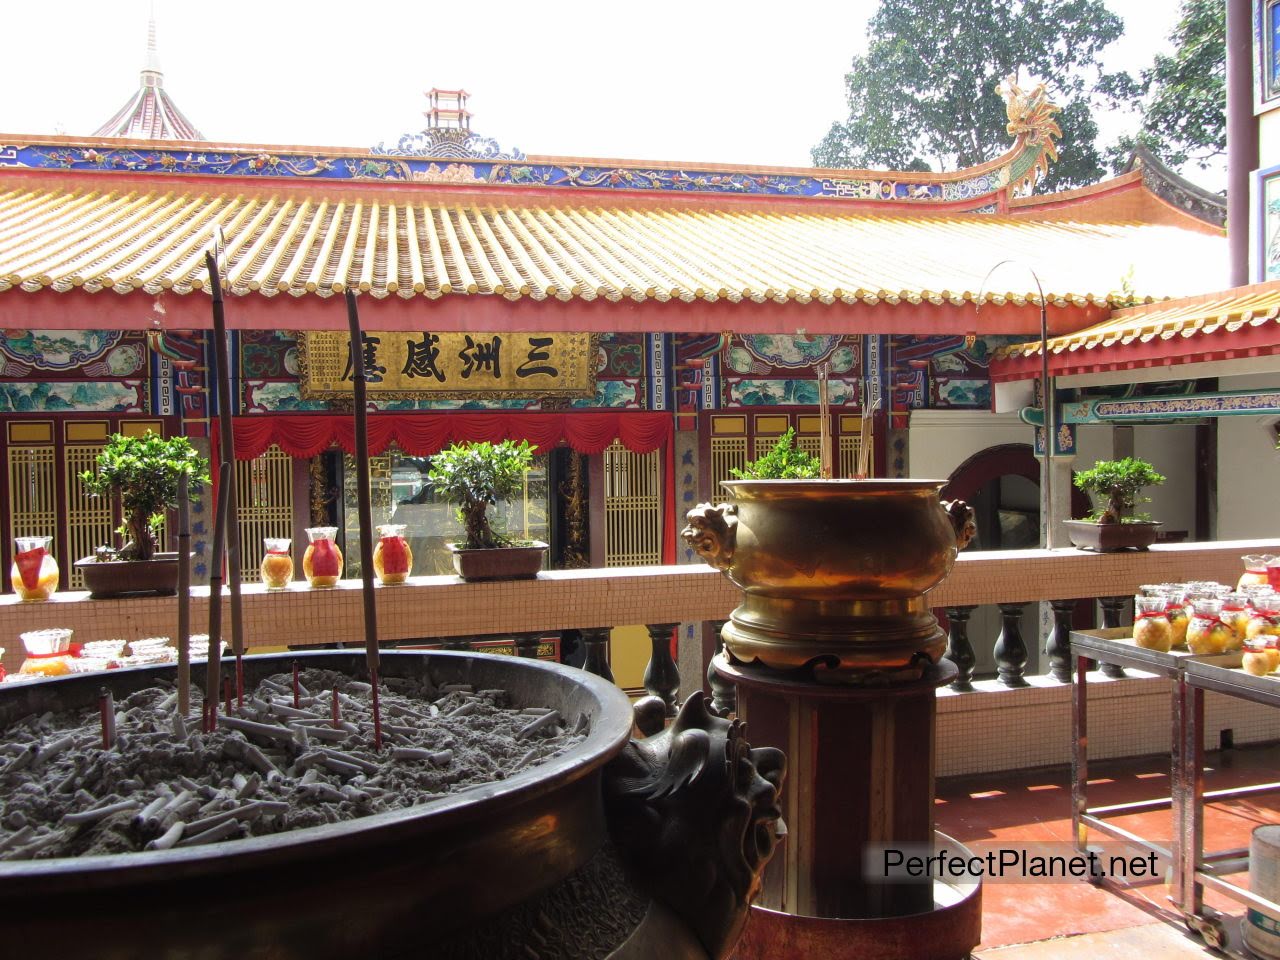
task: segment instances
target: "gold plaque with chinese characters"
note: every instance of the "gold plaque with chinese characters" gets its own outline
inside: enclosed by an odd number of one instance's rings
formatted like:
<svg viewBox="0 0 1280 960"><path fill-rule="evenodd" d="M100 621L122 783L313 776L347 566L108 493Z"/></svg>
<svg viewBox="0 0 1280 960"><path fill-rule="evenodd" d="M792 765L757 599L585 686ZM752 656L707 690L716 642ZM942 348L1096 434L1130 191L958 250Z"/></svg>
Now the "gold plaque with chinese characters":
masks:
<svg viewBox="0 0 1280 960"><path fill-rule="evenodd" d="M362 334L362 355L369 399L553 398L584 398L594 396L597 348L596 336L586 333L458 333L373 331ZM332 331L305 331L298 340L302 395L310 400L352 397L354 363L349 334Z"/></svg>

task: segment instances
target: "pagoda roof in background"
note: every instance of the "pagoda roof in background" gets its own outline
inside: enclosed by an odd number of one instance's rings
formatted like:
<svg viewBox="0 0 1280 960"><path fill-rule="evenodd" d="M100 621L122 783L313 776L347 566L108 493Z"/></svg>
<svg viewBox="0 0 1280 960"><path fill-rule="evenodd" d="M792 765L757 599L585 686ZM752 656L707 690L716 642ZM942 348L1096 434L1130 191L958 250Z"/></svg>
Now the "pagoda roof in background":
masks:
<svg viewBox="0 0 1280 960"><path fill-rule="evenodd" d="M163 73L160 68L157 50L155 21L153 16L149 21L146 59L140 77L140 87L113 117L93 132L92 137L123 137L151 141L204 141L204 137L186 117L163 88Z"/></svg>

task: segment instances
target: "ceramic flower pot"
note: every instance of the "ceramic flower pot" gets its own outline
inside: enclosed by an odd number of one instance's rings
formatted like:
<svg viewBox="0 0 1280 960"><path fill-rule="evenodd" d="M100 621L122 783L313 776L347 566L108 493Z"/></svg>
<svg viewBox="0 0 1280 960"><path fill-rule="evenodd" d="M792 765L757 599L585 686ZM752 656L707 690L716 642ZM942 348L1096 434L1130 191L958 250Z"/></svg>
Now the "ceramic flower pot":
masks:
<svg viewBox="0 0 1280 960"><path fill-rule="evenodd" d="M178 553L174 552L158 552L149 560L129 560L100 561L95 557L87 557L75 562L74 566L82 573L86 587L94 599L112 598L135 595L173 595L177 591L178 571Z"/></svg>
<svg viewBox="0 0 1280 960"><path fill-rule="evenodd" d="M523 579L534 578L542 567L543 557L548 547L546 543L535 541L526 546L511 546L482 549L465 549L453 544L448 545L453 557L454 567L460 577L468 581Z"/></svg>
<svg viewBox="0 0 1280 960"><path fill-rule="evenodd" d="M1145 550L1155 541L1162 522L1143 521L1103 524L1082 520L1066 520L1065 524L1071 543L1079 549L1100 552L1117 552L1125 550Z"/></svg>

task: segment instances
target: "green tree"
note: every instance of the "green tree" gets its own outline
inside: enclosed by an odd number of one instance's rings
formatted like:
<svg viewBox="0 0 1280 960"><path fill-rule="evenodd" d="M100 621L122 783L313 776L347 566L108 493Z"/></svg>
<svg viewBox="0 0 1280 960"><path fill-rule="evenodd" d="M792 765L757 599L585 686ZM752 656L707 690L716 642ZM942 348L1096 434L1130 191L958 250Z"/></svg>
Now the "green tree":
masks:
<svg viewBox="0 0 1280 960"><path fill-rule="evenodd" d="M1124 137L1108 152L1112 168L1121 169L1135 146L1142 144L1169 166L1179 168L1191 163L1204 170L1226 151L1226 82L1225 78L1226 14L1225 0L1183 0L1179 21L1169 38L1176 48L1172 55L1156 54L1152 67L1142 72L1144 103L1141 132L1135 137Z"/></svg>
<svg viewBox="0 0 1280 960"><path fill-rule="evenodd" d="M1136 94L1135 83L1126 73L1106 73L1098 60L1103 49L1123 33L1123 22L1099 0L884 0L868 25L869 47L865 56L855 56L846 80L849 117L833 125L824 139L811 151L814 164L829 167L882 167L892 169L957 169L990 160L1010 147L1005 104L994 88L1006 76L1013 73L1024 86L1031 77L1047 82L1051 98L1063 109L1055 118L1063 131L1059 157L1038 189L1053 190L1096 181L1104 173L1092 112L1100 106L1126 102Z"/></svg>

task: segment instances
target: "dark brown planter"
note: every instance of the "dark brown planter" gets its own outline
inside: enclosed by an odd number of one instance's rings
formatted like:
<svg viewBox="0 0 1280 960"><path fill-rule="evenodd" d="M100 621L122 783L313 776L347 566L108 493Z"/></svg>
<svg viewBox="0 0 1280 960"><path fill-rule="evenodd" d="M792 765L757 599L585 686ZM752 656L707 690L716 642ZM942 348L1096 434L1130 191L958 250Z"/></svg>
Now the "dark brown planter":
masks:
<svg viewBox="0 0 1280 960"><path fill-rule="evenodd" d="M463 549L449 543L456 571L461 578L468 581L524 579L534 578L542 567L543 557L548 547L546 543L535 541L527 546L513 546L483 549Z"/></svg>
<svg viewBox="0 0 1280 960"><path fill-rule="evenodd" d="M1099 524L1091 521L1067 520L1065 525L1073 545L1080 549L1101 552L1119 552L1127 549L1146 550L1155 540L1162 522L1148 521L1125 523Z"/></svg>
<svg viewBox="0 0 1280 960"><path fill-rule="evenodd" d="M94 557L87 557L75 562L74 566L82 572L86 587L94 599L110 598L134 595L172 595L176 592L178 576L178 552L158 552L150 561L99 561Z"/></svg>

